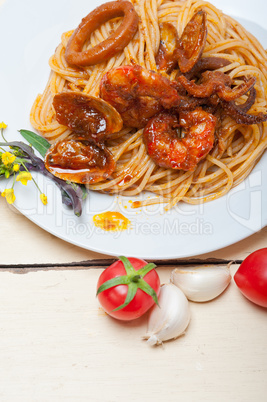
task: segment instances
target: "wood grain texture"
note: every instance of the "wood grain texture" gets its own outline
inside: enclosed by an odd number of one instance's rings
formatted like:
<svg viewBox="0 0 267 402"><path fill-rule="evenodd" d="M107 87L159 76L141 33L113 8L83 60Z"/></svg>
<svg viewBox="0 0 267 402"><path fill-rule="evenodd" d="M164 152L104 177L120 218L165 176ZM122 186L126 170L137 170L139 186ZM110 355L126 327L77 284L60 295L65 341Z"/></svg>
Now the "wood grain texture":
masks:
<svg viewBox="0 0 267 402"><path fill-rule="evenodd" d="M1 224L0 239L0 246L1 258L0 265L17 264L60 264L110 258L114 258L109 256L80 248L55 237L51 234L45 231L30 221L20 213L12 206L8 205L4 199L0 196L0 220ZM203 261L207 258L229 260L243 260L249 253L267 245L267 227L263 230L236 244L214 252L193 257Z"/></svg>
<svg viewBox="0 0 267 402"><path fill-rule="evenodd" d="M114 402L123 401L174 402L178 401L219 402L266 402L267 352L266 346L267 332L267 310L259 308L246 300L237 289L234 283L216 300L205 304L190 303L192 319L186 334L175 341L168 342L162 347L149 347L141 338L146 329L146 317L131 323L121 323L110 318L101 309L95 296L97 279L102 269L86 270L37 271L21 275L0 271L0 402L38 402L89 401ZM170 268L160 268L159 273L163 283L169 280ZM232 266L233 273L238 266Z"/></svg>

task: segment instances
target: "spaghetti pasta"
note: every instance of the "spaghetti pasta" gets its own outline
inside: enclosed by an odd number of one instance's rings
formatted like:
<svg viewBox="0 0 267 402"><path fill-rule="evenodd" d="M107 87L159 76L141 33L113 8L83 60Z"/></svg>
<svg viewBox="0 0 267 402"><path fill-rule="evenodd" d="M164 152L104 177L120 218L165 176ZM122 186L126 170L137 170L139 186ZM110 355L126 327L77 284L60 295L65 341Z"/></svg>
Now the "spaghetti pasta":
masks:
<svg viewBox="0 0 267 402"><path fill-rule="evenodd" d="M130 64L134 62L147 69L157 71L156 56L160 42L160 33L159 24L166 22L172 23L176 28L180 37L188 22L197 10L204 10L207 14L208 33L203 57L222 57L230 62L218 71L227 72L234 85L239 85L244 76L256 77L256 100L249 112L254 114L266 112L267 102L267 54L259 42L245 28L232 18L224 14L210 3L200 0L173 1L165 0L137 0L132 3L139 17L139 28L132 40L124 49L108 60L99 64L82 68L71 67L65 60L65 50L72 31L62 34L62 41L49 61L51 72L48 83L42 95L38 95L33 105L30 117L32 126L52 143L66 138L71 134L71 130L57 122L52 104L54 95L64 91L73 91L99 97L100 78L112 68ZM267 126L265 122L248 126L237 124L230 116L223 116L221 128L216 134L216 139L213 149L205 159L198 164L194 171L188 171L168 169L157 166L147 154L142 135L143 129L138 130L125 127L118 133L111 134L106 142L107 148L113 153L117 168L109 179L88 186L90 190L107 192L111 194L120 193L126 196L136 196L145 190L154 193L157 197L131 204L135 207L163 202L167 211L180 201L192 204L213 200L227 193L230 189L243 181L249 174L264 152L267 146ZM122 18L117 18L103 24L91 34L84 46L84 50L89 49L107 38L119 25ZM170 80L175 77L178 71L171 71ZM239 101L244 102L246 97L242 96Z"/></svg>

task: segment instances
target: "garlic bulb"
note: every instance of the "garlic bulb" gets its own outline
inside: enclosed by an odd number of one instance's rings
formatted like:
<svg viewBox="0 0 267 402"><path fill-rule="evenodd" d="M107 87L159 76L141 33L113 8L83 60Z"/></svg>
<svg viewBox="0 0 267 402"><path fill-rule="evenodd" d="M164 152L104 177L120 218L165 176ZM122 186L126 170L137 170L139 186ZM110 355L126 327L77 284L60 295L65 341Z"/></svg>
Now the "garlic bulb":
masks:
<svg viewBox="0 0 267 402"><path fill-rule="evenodd" d="M148 327L146 335L143 338L151 345L156 345L160 344L164 341L176 338L183 334L189 323L190 319L189 302L181 290L173 284L169 283L162 286L159 295L159 307L156 304L152 309L148 319Z"/></svg>
<svg viewBox="0 0 267 402"><path fill-rule="evenodd" d="M224 266L215 266L207 265L200 267L188 267L178 268L172 271L171 278L171 282L181 289L189 300L197 302L203 302L211 300L215 298L223 292L229 284L231 280L231 276L229 268Z"/></svg>

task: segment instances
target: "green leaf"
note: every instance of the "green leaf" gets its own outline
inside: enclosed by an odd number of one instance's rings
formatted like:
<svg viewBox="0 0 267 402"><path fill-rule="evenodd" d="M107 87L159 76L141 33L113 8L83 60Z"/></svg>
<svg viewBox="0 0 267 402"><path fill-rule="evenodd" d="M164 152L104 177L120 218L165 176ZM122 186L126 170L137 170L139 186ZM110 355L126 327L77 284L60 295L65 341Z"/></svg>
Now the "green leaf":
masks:
<svg viewBox="0 0 267 402"><path fill-rule="evenodd" d="M27 130L19 130L20 134L34 147L44 158L47 151L50 147L51 145L46 139L35 133L31 131Z"/></svg>
<svg viewBox="0 0 267 402"><path fill-rule="evenodd" d="M123 304L116 308L111 311L117 311L123 309L125 307L132 301L136 294L138 287L138 285L137 284L132 282L128 286L128 290L127 295Z"/></svg>
<svg viewBox="0 0 267 402"><path fill-rule="evenodd" d="M117 286L123 284L128 285L130 282L130 278L125 275L126 276L121 276L113 278L105 282L99 287L97 291L97 295L102 292L115 286Z"/></svg>
<svg viewBox="0 0 267 402"><path fill-rule="evenodd" d="M118 257L122 262L125 268L126 272L128 275L134 273L138 272L137 271L136 272L132 265L128 259L129 258L123 257L125 256L121 256L119 257Z"/></svg>
<svg viewBox="0 0 267 402"><path fill-rule="evenodd" d="M138 287L143 291L153 298L153 299L157 305L159 305L158 300L158 299L157 295L155 291L145 280L141 279L139 281Z"/></svg>

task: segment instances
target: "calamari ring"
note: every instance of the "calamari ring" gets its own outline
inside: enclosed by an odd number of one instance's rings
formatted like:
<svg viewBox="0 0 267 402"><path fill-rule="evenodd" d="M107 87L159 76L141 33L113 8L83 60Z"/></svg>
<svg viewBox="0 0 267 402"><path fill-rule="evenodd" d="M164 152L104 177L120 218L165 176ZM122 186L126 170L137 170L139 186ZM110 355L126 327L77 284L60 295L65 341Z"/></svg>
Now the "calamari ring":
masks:
<svg viewBox="0 0 267 402"><path fill-rule="evenodd" d="M98 7L85 17L72 35L67 45L65 55L66 61L73 66L83 67L98 64L112 57L116 53L124 49L124 48L131 40L137 31L139 18L132 4L128 1L112 1L104 4ZM92 48L85 51L81 51L85 42L91 34L94 31L104 23L114 18L124 16L123 20L118 28L105 40Z"/></svg>

